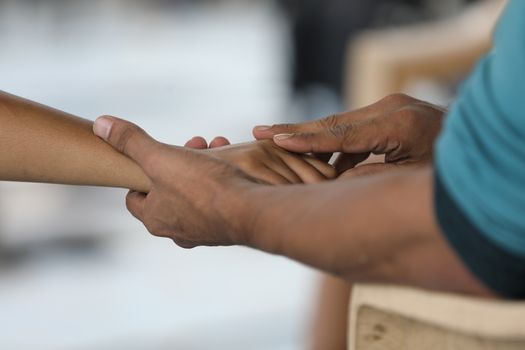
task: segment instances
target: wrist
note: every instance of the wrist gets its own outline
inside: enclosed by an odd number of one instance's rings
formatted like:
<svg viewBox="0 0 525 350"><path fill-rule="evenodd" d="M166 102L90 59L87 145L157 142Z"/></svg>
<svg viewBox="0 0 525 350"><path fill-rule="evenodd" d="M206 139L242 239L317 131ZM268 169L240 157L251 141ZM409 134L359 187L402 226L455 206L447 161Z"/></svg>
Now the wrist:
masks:
<svg viewBox="0 0 525 350"><path fill-rule="evenodd" d="M261 244L260 234L265 232L264 226L268 224L268 211L274 207L277 201L275 198L279 192L278 187L263 185L255 185L251 184L243 188L237 189L238 193L234 202L234 207L229 210L229 221L232 225L232 239L235 244L266 250Z"/></svg>
<svg viewBox="0 0 525 350"><path fill-rule="evenodd" d="M240 245L253 247L252 241L252 237L254 234L254 222L258 221L258 218L261 213L262 208L260 203L264 197L262 194L262 187L267 187L265 186L250 184L245 184L247 185L235 189L233 195L233 207L228 212L229 218L228 222L231 223L232 240L235 245Z"/></svg>

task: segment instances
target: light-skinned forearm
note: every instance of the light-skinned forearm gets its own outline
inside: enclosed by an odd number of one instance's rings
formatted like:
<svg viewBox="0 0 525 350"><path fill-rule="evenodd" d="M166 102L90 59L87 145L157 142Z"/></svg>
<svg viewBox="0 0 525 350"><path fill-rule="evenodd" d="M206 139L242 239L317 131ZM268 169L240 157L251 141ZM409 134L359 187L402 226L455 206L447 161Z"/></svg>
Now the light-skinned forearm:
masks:
<svg viewBox="0 0 525 350"><path fill-rule="evenodd" d="M116 151L92 133L92 122L40 104L5 93L0 91L0 180L9 181L39 182L84 185L91 185L127 188L145 192L149 191L149 180L135 162Z"/></svg>
<svg viewBox="0 0 525 350"><path fill-rule="evenodd" d="M248 245L271 253L280 254L343 277L352 282L398 283L435 289L489 295L488 291L470 274L453 252L441 234L433 214L433 185L432 168L417 171L394 173L359 179L338 180L316 185L304 186L291 186L277 190L270 188L261 188L248 192L250 205L244 205L246 214L236 216L250 219L238 225L243 228L243 238Z"/></svg>

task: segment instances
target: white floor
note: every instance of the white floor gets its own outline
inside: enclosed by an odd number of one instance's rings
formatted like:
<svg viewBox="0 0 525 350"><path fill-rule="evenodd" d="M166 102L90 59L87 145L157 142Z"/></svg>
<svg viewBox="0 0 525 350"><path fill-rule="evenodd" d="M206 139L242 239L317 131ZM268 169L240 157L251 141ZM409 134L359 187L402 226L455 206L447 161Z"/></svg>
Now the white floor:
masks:
<svg viewBox="0 0 525 350"><path fill-rule="evenodd" d="M30 251L10 264L0 262L0 349L298 349L303 348L315 285L314 272L290 261L242 248L199 249L187 251L177 248L172 242L152 237L126 213L123 203L124 192L116 190L0 183L0 245L7 251ZM147 7L135 1L13 1L0 1L0 89L24 96L91 119L101 114L115 114L137 122L162 141L180 144L193 135L213 136L220 133L236 141L250 140L252 125L287 120L283 114L287 101L285 28L278 12L267 2L210 2L206 5ZM91 249L59 249L47 243L51 237L62 239L67 236L93 240Z"/></svg>

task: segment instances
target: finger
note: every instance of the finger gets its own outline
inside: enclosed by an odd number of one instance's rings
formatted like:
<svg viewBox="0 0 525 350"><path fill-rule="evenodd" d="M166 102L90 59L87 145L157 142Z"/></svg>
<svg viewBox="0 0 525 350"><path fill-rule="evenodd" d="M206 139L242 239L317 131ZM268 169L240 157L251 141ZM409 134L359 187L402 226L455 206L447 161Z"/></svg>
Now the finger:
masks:
<svg viewBox="0 0 525 350"><path fill-rule="evenodd" d="M333 128L341 124L346 124L358 122L374 118L383 114L393 112L416 101L414 98L403 94L392 94L372 104L358 109L340 114L335 114L318 120L296 124L278 124L271 126L267 126L263 125L257 126L253 129L253 134L256 139L267 139L279 134L310 133L314 133Z"/></svg>
<svg viewBox="0 0 525 350"><path fill-rule="evenodd" d="M221 136L217 136L219 137L216 137L211 141L209 146L210 148L214 148L226 146L230 145L230 141L226 138Z"/></svg>
<svg viewBox="0 0 525 350"><path fill-rule="evenodd" d="M264 168L257 172L256 178L263 181L264 183L274 185L283 185L287 184L300 182L299 178L296 182L291 181L285 176L275 170L271 167L264 165Z"/></svg>
<svg viewBox="0 0 525 350"><path fill-rule="evenodd" d="M283 177L287 179L288 183L295 184L303 183L303 181L299 175L294 171L288 162L281 157L277 157L276 159L271 161L271 164L266 164L267 168L271 171L276 172Z"/></svg>
<svg viewBox="0 0 525 350"><path fill-rule="evenodd" d="M342 123L346 123L347 121L352 119L355 112L348 112L344 114L336 114L317 120L294 124L276 124L272 126L256 126L253 130L253 136L257 139L270 139L279 134L292 134L296 133L319 132L328 128L333 127Z"/></svg>
<svg viewBox="0 0 525 350"><path fill-rule="evenodd" d="M126 197L126 206L128 210L134 217L143 222L144 220L144 207L146 198L146 194L134 191L130 191Z"/></svg>
<svg viewBox="0 0 525 350"><path fill-rule="evenodd" d="M366 121L361 123L341 124L321 132L311 133L283 134L274 136L274 142L279 146L289 151L299 153L318 153L337 152L350 153L381 152L388 146L392 146L389 142L388 130L383 130L389 127L373 121Z"/></svg>
<svg viewBox="0 0 525 350"><path fill-rule="evenodd" d="M281 156L284 162L294 173L300 179L299 183L303 183L307 184L316 183L321 181L326 180L326 176L315 167L308 162L302 157L298 157L295 155L290 154L286 154Z"/></svg>
<svg viewBox="0 0 525 350"><path fill-rule="evenodd" d="M313 156L305 155L304 154L303 159L307 162L323 175L326 179L331 179L336 177L337 176L337 172L335 168L329 164L323 161L318 159Z"/></svg>
<svg viewBox="0 0 525 350"><path fill-rule="evenodd" d="M148 167L144 165L149 161L149 156L158 143L143 130L136 125L127 121L114 117L106 116L97 118L93 126L94 134L100 137L121 153L122 153L134 160L146 171Z"/></svg>
<svg viewBox="0 0 525 350"><path fill-rule="evenodd" d="M208 145L206 141L203 137L197 136L189 140L184 146L185 147L196 149L207 149L208 147Z"/></svg>
<svg viewBox="0 0 525 350"><path fill-rule="evenodd" d="M315 128L316 122L312 121L310 122L295 124L276 124L272 126L268 126L262 125L254 127L252 132L254 137L258 140L267 139L271 139L275 135L279 134L283 134L313 131L318 130Z"/></svg>

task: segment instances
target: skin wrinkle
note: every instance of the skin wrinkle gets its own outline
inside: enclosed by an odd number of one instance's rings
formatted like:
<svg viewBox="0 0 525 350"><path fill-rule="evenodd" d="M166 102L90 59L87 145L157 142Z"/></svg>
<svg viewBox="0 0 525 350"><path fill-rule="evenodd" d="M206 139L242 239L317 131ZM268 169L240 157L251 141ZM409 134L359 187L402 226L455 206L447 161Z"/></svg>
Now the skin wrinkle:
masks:
<svg viewBox="0 0 525 350"><path fill-rule="evenodd" d="M218 227L222 227L226 231L227 235L231 237L233 229L230 222L227 218L228 216L223 214L224 208L225 210L224 204L220 204L223 199L222 197L225 196L229 197L232 189L232 187L226 187L226 191L220 191L220 193L217 191L213 191L209 194L212 196L203 202L211 203L211 208L218 208L223 210L214 210L214 216L219 218L219 223ZM228 178L230 174L230 171L227 171L222 165L218 167L220 176ZM203 216L206 216L205 212L207 212L203 209L209 206L203 204L198 208L198 212L204 213ZM244 173L238 172L241 178L245 177ZM232 208L227 206L226 210L227 212ZM230 238L231 242L230 244L233 244L234 240ZM210 178L209 181L213 181Z"/></svg>
<svg viewBox="0 0 525 350"><path fill-rule="evenodd" d="M350 130L352 129L351 124L348 124L344 123L346 124L340 124L333 127L331 127L327 129L330 134L337 139L342 140L346 140L344 139L349 138ZM344 151L344 147L340 147L343 149Z"/></svg>
<svg viewBox="0 0 525 350"><path fill-rule="evenodd" d="M331 129L336 127L340 124L339 119L340 115L338 114L334 114L324 118L320 119L319 121L319 125L321 129Z"/></svg>
<svg viewBox="0 0 525 350"><path fill-rule="evenodd" d="M257 246L257 243L252 234L248 233L256 232L256 228L260 220L261 216L261 211L255 211L249 215L246 216L246 224L241 226L241 227L237 232L243 233L237 236L242 237L237 239L237 242L242 245L251 246ZM280 251L277 247L274 251ZM278 242L276 246L279 246Z"/></svg>
<svg viewBox="0 0 525 350"><path fill-rule="evenodd" d="M256 188L245 193L247 198L260 198L264 201L263 205L267 210L253 210L251 206L241 206L243 209L241 217L246 217L248 224L240 226L244 233L243 236L246 237L246 245L253 247L269 247L264 250L271 254L286 255L283 243L284 235L277 235L277 239L270 242L266 241L265 237L257 234L257 232L265 232L268 230L274 230L276 222L286 221L287 216L280 216L275 218L275 220L268 221L263 214L267 214L272 211L281 203L287 200L285 191L281 191L277 193L272 193L270 197L268 194L269 188ZM292 222L289 223L285 222L280 226L284 227L295 224Z"/></svg>

